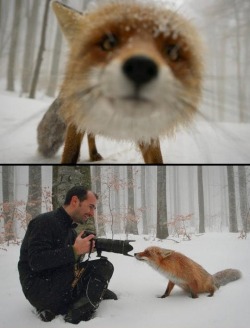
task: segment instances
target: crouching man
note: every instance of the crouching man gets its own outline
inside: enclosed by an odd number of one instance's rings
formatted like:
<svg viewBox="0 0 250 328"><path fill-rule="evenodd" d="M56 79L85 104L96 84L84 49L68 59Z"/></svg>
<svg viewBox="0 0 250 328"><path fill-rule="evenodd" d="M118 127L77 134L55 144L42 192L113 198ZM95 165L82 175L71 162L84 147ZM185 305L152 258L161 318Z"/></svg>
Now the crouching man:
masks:
<svg viewBox="0 0 250 328"><path fill-rule="evenodd" d="M95 247L94 241L92 241L93 235L82 238L83 231L77 236L76 232L74 228L85 221L90 217L94 217L94 212L96 208L97 195L81 186L77 186L70 189L66 195L64 205L54 211L39 215L30 222L21 247L18 265L19 275L24 295L32 305L36 308L38 315L42 320L47 322L53 320L57 314L65 315L65 321L76 324L82 321L90 320L102 299L117 299L117 296L111 291L107 289L114 270L113 266L107 259L103 258L91 261L79 261L80 257L93 251Z"/></svg>

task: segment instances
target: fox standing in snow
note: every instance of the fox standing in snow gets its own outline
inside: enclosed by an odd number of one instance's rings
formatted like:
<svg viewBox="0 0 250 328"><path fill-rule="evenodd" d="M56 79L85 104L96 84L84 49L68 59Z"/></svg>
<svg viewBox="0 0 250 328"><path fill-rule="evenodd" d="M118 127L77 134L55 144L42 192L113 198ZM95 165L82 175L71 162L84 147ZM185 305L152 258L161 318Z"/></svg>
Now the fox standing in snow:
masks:
<svg viewBox="0 0 250 328"><path fill-rule="evenodd" d="M169 281L165 293L160 297L163 298L169 296L175 284L182 288L184 290L191 294L191 298L198 298L198 294L203 293L209 293L209 296L213 296L214 292L220 287L232 281L237 280L241 277L241 271L233 269L228 269L218 272L213 275L209 274L203 267L184 255L175 251L152 246L139 253L135 254L136 259L145 261L150 265L169 279Z"/></svg>
<svg viewBox="0 0 250 328"><path fill-rule="evenodd" d="M116 140L128 140L138 145L145 163L163 163L159 140L161 136L172 135L178 127L188 125L196 112L201 96L203 69L203 60L202 43L196 29L190 21L175 11L165 8L163 4L152 3L139 0L117 0L103 1L97 7L89 9L83 14L56 1L51 3L62 30L68 41L70 48L69 58L63 83L57 100L51 106L38 126L38 137L39 151L46 156L52 156L65 141L62 163L76 163L79 158L81 144L84 134L88 133L89 152L91 161L103 159L96 149L95 135L100 135Z"/></svg>

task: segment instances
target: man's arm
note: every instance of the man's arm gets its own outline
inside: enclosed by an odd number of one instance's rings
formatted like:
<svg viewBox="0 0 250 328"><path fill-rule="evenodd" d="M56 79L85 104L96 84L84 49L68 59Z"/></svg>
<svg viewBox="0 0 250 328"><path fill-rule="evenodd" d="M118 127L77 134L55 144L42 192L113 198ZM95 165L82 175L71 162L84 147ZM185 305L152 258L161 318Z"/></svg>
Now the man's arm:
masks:
<svg viewBox="0 0 250 328"><path fill-rule="evenodd" d="M75 262L75 258L73 248L71 245L65 245L65 236L60 236L60 229L58 232L58 227L51 226L51 223L48 227L48 221L44 218L42 219L30 224L30 232L28 240L28 258L30 266L33 271L39 271L56 268L62 266Z"/></svg>

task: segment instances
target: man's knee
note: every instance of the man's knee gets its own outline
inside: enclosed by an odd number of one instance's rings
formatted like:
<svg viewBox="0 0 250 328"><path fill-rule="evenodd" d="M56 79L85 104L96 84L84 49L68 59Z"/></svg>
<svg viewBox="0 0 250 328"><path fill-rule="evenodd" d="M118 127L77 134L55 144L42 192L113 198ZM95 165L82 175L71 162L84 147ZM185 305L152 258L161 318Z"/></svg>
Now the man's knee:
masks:
<svg viewBox="0 0 250 328"><path fill-rule="evenodd" d="M95 274L104 280L108 281L110 280L112 276L114 271L114 267L113 264L106 259L100 259L99 261L98 259L95 265Z"/></svg>

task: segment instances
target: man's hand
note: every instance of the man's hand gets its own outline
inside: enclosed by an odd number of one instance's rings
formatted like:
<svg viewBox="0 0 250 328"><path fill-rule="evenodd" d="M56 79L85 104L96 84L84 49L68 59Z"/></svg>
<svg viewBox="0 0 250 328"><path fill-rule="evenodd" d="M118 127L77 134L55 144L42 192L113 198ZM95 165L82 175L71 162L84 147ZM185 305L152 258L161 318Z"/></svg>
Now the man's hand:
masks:
<svg viewBox="0 0 250 328"><path fill-rule="evenodd" d="M81 255L89 253L90 251L93 252L95 247L95 242L93 239L92 243L90 240L96 237L92 234L84 238L80 237L83 235L84 231L82 231L77 237L73 246L74 250L77 255ZM92 244L92 248L91 246Z"/></svg>

